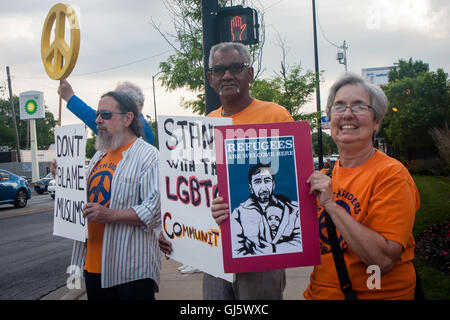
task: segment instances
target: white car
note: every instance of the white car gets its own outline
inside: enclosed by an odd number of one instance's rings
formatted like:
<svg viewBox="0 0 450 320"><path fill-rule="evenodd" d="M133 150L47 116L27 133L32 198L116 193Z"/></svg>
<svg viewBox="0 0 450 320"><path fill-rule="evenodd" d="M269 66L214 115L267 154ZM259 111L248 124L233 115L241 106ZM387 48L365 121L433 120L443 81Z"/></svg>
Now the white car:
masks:
<svg viewBox="0 0 450 320"><path fill-rule="evenodd" d="M56 183L55 179L53 179L49 182L47 190L52 198L53 199L55 199L55 191Z"/></svg>

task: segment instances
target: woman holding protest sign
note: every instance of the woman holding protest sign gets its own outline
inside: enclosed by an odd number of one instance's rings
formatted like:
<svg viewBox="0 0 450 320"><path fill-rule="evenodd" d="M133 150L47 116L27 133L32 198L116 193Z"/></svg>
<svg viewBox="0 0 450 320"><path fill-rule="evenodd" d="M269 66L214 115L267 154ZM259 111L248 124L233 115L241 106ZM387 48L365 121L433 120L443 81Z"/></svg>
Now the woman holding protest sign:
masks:
<svg viewBox="0 0 450 320"><path fill-rule="evenodd" d="M406 168L399 162L373 147L374 138L381 125L383 117L387 110L388 101L383 91L378 87L369 83L358 75L347 73L337 80L330 90L326 111L331 123L331 136L337 145L340 156L333 169L325 174L326 170L316 171L309 177L310 192L316 194L319 204L319 217L322 258L322 264L314 267L309 285L304 294L307 299L362 299L413 299L416 283L415 271L412 262L414 255L414 240L412 234L415 214L420 204L419 195L414 182ZM333 228L329 218L334 223L337 234L334 250L330 240ZM339 256L343 258L343 263L339 264ZM349 281L344 282L346 273Z"/></svg>

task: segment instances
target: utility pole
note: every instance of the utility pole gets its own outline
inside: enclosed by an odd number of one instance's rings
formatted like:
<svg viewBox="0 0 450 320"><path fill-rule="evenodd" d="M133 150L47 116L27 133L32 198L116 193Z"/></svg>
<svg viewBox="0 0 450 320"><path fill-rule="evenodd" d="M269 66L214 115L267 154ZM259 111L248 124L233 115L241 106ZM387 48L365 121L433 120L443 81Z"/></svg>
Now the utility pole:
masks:
<svg viewBox="0 0 450 320"><path fill-rule="evenodd" d="M160 71L154 75L152 75L152 88L153 94L154 110L154 114L155 130L154 141L154 145L157 149L159 147L158 134L157 112L156 104L155 89L155 78L163 71Z"/></svg>
<svg viewBox="0 0 450 320"><path fill-rule="evenodd" d="M345 72L347 72L347 52L348 46L345 40L344 39L343 45L339 47L339 48L343 50L343 52L338 52L337 56L337 60L338 60L340 64L344 64L345 68Z"/></svg>
<svg viewBox="0 0 450 320"><path fill-rule="evenodd" d="M213 45L219 43L217 27L218 0L202 0L201 4L203 37L203 45L204 67L205 91L205 110L207 114L221 106L220 100L218 96L210 85L208 80L209 58L210 50Z"/></svg>
<svg viewBox="0 0 450 320"><path fill-rule="evenodd" d="M17 153L16 151L17 156L17 160L20 164L21 160L20 149L19 143L18 132L16 121L16 117L15 113L13 97L12 90L10 75L10 71L9 66L6 66L8 85L9 89L10 101L11 115L12 113L12 120L15 133L16 147Z"/></svg>
<svg viewBox="0 0 450 320"><path fill-rule="evenodd" d="M320 92L319 66L318 57L317 35L316 24L316 19L315 0L312 0L313 14L313 21L314 43L315 64L316 82L317 80L316 89L316 94L317 112L321 113ZM321 122L321 118L319 115L318 120L318 154L319 168L322 169L323 167L323 163L322 140L322 133Z"/></svg>

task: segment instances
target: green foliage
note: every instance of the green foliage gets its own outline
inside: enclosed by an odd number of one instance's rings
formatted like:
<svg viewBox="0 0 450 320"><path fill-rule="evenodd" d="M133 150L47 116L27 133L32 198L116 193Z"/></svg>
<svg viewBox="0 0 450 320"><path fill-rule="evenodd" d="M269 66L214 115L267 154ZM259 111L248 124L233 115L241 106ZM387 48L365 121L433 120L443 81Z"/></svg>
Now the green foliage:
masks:
<svg viewBox="0 0 450 320"><path fill-rule="evenodd" d="M411 58L407 61L400 59L397 66L389 72L388 76L389 78L389 82L394 82L401 79L406 78L414 78L420 74L424 73L429 71L429 65L420 60L413 61L413 59Z"/></svg>
<svg viewBox="0 0 450 320"><path fill-rule="evenodd" d="M91 159L95 153L96 151L95 146L96 136L93 132L91 137L87 139L86 144L86 157L87 159Z"/></svg>
<svg viewBox="0 0 450 320"><path fill-rule="evenodd" d="M10 124L10 119L8 116L1 114L0 117L0 145L2 146L6 145L10 146L14 145L15 138L14 135L14 130Z"/></svg>
<svg viewBox="0 0 450 320"><path fill-rule="evenodd" d="M433 225L444 221L448 221L450 214L450 180L442 177L426 176L420 176L414 175L413 178L419 191L421 203L420 208L416 214L413 232L413 236L417 240L422 233ZM422 280L425 291L429 299L450 299L450 277L432 266L427 265L425 261L421 261L416 259L415 263Z"/></svg>
<svg viewBox="0 0 450 320"><path fill-rule="evenodd" d="M16 148L12 117L9 100L0 99L0 145L6 145L14 149ZM52 113L48 111L46 106L45 117L42 119L36 119L36 130L38 149L47 148L50 144L54 143L54 127L56 126L56 122ZM15 95L13 98L16 117L16 121L19 139L19 144L22 149L27 147L27 121L20 120L19 105L19 98Z"/></svg>
<svg viewBox="0 0 450 320"><path fill-rule="evenodd" d="M181 106L186 109L190 109L195 113L204 115L206 111L205 106L204 84L203 49L201 15L201 0L165 0L164 3L171 17L175 30L175 35L168 34L162 31L159 25L152 20L152 25L174 49L175 53L169 57L166 61L160 63L159 67L162 72L161 79L163 85L170 91L183 88L197 93L196 99L192 100L185 99L181 99ZM250 47L250 51L255 61L258 60L258 54L261 44ZM243 4L248 5L245 0L240 1L233 1L233 5ZM219 6L224 6L230 1L224 0L219 0Z"/></svg>
<svg viewBox="0 0 450 320"><path fill-rule="evenodd" d="M450 119L450 82L447 74L441 68L436 71L428 71L428 65L419 60L414 62L411 59L407 62L400 60L398 68L391 71L389 74L390 81L383 88L390 102L390 107L384 119L380 134L390 143L404 150L413 149L421 149L429 150L430 146L434 146L434 142L428 131L432 128L442 128L446 120ZM392 107L396 107L399 112L393 112Z"/></svg>
<svg viewBox="0 0 450 320"><path fill-rule="evenodd" d="M436 223L442 222L448 220L450 216L450 180L442 177L430 176L414 175L413 178L419 191L420 197L420 208L416 214L414 229L413 233L414 237L417 237L429 227Z"/></svg>
<svg viewBox="0 0 450 320"><path fill-rule="evenodd" d="M336 145L331 136L326 133L326 132L322 131L322 146L323 154L327 155L332 154L337 154L338 150ZM313 153L317 155L318 153L319 155L318 140L318 133L314 132L311 137L312 139Z"/></svg>
<svg viewBox="0 0 450 320"><path fill-rule="evenodd" d="M275 102L285 107L291 114L296 121L308 121L312 130L317 129L317 119L321 116L317 112L311 113L302 113L300 109L307 102L311 101L311 96L315 90L317 81L314 73L309 70L302 74L302 69L300 65L295 65L292 67L286 67L283 63L281 72L271 79L263 79L255 80L251 88L251 95L256 98L262 100Z"/></svg>

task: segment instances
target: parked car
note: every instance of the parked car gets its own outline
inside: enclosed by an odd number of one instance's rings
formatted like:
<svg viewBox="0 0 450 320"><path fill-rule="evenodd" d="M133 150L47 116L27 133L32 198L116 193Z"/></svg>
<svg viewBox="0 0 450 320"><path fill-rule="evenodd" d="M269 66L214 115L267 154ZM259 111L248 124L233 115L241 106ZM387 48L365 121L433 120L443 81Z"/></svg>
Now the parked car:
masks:
<svg viewBox="0 0 450 320"><path fill-rule="evenodd" d="M13 204L17 208L25 207L28 201L31 197L31 191L29 186L25 178L14 174L6 170L0 169L0 204Z"/></svg>
<svg viewBox="0 0 450 320"><path fill-rule="evenodd" d="M48 173L45 177L35 182L34 187L35 191L39 193L40 194L42 194L47 191L49 182L53 179L52 173Z"/></svg>
<svg viewBox="0 0 450 320"><path fill-rule="evenodd" d="M313 157L314 166L314 170L319 170L319 158L317 157ZM330 164L329 160L323 157L323 168L330 168Z"/></svg>
<svg viewBox="0 0 450 320"><path fill-rule="evenodd" d="M339 159L339 155L337 154L332 154L328 157L329 163L330 161L330 166L334 166L335 162Z"/></svg>
<svg viewBox="0 0 450 320"><path fill-rule="evenodd" d="M54 200L55 198L55 191L56 183L55 179L52 179L49 183L47 189L50 195Z"/></svg>

